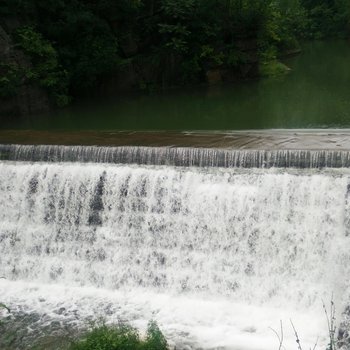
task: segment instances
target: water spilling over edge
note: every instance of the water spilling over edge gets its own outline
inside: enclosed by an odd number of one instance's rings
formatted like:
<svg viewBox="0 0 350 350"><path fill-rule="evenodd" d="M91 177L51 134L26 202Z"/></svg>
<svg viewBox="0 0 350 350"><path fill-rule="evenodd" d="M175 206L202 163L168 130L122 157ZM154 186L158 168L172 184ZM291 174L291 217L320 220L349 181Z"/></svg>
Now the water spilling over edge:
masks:
<svg viewBox="0 0 350 350"><path fill-rule="evenodd" d="M212 167L232 168L236 167L247 168L269 168L273 167L284 168L350 168L350 152L342 150L246 150L219 149L209 148L163 147L125 146L116 147L86 146L29 145L0 145L0 160L52 162L82 162L149 165Z"/></svg>
<svg viewBox="0 0 350 350"><path fill-rule="evenodd" d="M172 341L181 339L203 348L272 349L275 339L268 327L278 327L280 319L293 318L306 342L311 345L317 335L325 336L321 298L329 299L331 292L336 292L338 306L349 291L347 273L349 258L346 248L349 240L349 172L342 169L319 173L308 170L289 172L271 169L179 168L171 166L151 166L54 162L37 163L0 161L0 203L1 273L9 279L0 281L1 296L13 306L68 320L73 324L102 313L112 321L120 317L142 326L150 318L156 318ZM76 155L105 160L110 148L91 147L92 153L76 153L83 148L73 147ZM38 156L47 157L47 147L36 148ZM290 345L294 342L293 334L285 332ZM57 152L58 147L48 148ZM61 156L67 155L66 147Z"/></svg>

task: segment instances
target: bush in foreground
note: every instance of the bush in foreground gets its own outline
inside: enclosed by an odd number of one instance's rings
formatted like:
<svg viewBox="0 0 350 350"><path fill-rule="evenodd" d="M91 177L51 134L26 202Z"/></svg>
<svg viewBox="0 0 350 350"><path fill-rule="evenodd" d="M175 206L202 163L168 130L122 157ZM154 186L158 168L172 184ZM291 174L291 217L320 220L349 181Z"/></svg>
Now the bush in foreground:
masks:
<svg viewBox="0 0 350 350"><path fill-rule="evenodd" d="M110 326L104 325L96 327L87 333L79 340L71 345L70 350L167 350L168 348L167 341L155 322L151 321L148 325L147 333L145 338L141 338L138 331L129 325L121 324Z"/></svg>

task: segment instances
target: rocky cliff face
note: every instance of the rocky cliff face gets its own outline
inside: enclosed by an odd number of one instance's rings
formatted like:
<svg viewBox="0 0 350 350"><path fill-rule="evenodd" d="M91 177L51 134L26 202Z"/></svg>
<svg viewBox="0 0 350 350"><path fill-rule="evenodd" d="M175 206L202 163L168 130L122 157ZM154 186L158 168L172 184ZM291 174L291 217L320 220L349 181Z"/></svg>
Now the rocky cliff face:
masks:
<svg viewBox="0 0 350 350"><path fill-rule="evenodd" d="M6 84L6 77L10 69L15 69L19 75L18 80L13 92L7 96L0 96L0 116L9 116L33 114L48 111L50 107L49 99L46 91L35 84L25 77L24 71L32 66L31 65L30 61L21 50L18 49L13 42L9 33L11 31L4 26L0 26L0 84Z"/></svg>

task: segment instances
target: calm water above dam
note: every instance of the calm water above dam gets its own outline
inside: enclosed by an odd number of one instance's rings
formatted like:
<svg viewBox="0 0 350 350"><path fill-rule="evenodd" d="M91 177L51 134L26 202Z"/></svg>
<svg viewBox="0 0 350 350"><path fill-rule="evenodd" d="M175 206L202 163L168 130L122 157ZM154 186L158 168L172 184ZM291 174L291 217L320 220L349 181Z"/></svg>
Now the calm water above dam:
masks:
<svg viewBox="0 0 350 350"><path fill-rule="evenodd" d="M6 129L115 130L216 130L290 128L343 128L350 127L350 91L349 87L350 75L350 44L344 41L311 42L304 45L302 54L284 61L293 70L287 75L282 77L252 81L228 85L199 88L195 87L171 91L160 94L116 97L103 102L86 102L82 105L68 108L49 115L26 117L21 120L2 122L0 128Z"/></svg>

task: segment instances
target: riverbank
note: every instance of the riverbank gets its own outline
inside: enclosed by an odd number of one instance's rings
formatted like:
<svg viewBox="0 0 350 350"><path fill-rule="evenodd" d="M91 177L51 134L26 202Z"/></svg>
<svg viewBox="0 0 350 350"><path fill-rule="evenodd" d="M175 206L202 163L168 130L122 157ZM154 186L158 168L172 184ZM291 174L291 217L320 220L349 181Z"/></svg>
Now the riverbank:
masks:
<svg viewBox="0 0 350 350"><path fill-rule="evenodd" d="M1 23L0 28L0 99L0 115L26 115L33 114L70 104L74 100L79 101L83 97L88 98L132 90L154 91L173 86L190 86L202 82L214 84L285 72L287 67L276 61L279 56L299 49L301 40L341 37L349 35L348 26L350 16L347 1L338 1L321 4L317 1L242 1L186 0L175 2L171 0L118 2L107 0L100 4L78 0L72 2L64 0L54 4L32 0L14 1L3 4L0 8Z"/></svg>
<svg viewBox="0 0 350 350"><path fill-rule="evenodd" d="M138 330L124 323L106 325L103 321L91 319L86 321L85 326L74 327L70 324L63 321L59 316L66 312L65 308L61 307L57 312L58 318L47 322L47 316L41 314L20 312L0 315L0 346L2 350L89 350L99 350L101 347L110 350L115 348L119 350L137 350L197 349L196 344L186 343L180 343L175 347L173 346L169 347L166 339L156 323L151 322L148 327L149 331L143 332L140 339L140 334ZM335 339L333 346L334 350L338 349L345 350L350 349L350 307L348 307L342 316L342 320L336 330ZM131 338L127 346L121 348L117 347L120 341L126 341L129 337ZM138 339L148 340L136 346ZM276 350L278 343L276 338Z"/></svg>
<svg viewBox="0 0 350 350"><path fill-rule="evenodd" d="M17 118L1 117L0 129L68 131L101 131L130 130L134 131L189 130L238 130L261 129L303 129L350 128L350 115L348 86L350 71L347 57L350 57L350 46L345 40L334 40L330 41L316 41L303 43L303 54L284 59L284 63L292 69L288 75L272 78L203 87L175 89L170 91L147 94L131 94L85 100L66 108L49 113L39 114Z"/></svg>
<svg viewBox="0 0 350 350"><path fill-rule="evenodd" d="M62 307L57 312L57 318L52 318L48 322L48 316L36 312L30 313L21 312L11 313L7 315L0 316L0 349L5 350L98 350L104 349L109 350L165 350L169 349L167 342L164 336L158 326L153 320L149 322L146 330L141 334L138 330L127 323L119 322L115 324L106 324L101 320L85 320L85 325L81 325L77 327L72 326L72 324L66 323L58 316L65 314L66 310Z"/></svg>

